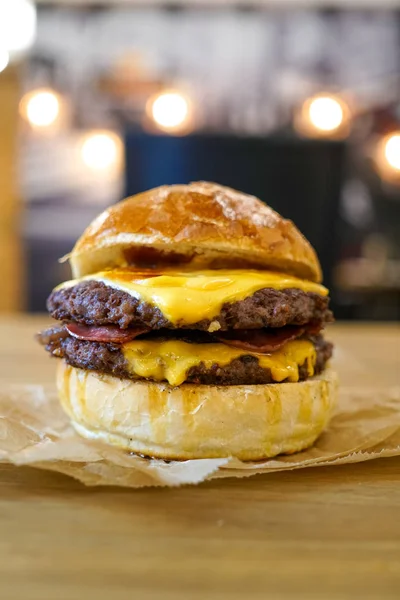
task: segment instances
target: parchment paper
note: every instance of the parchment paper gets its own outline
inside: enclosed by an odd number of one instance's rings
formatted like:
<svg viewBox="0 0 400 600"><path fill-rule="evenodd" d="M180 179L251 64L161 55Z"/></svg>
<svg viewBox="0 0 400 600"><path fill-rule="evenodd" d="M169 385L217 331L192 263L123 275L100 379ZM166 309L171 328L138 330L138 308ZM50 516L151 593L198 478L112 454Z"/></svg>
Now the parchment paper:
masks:
<svg viewBox="0 0 400 600"><path fill-rule="evenodd" d="M312 449L290 456L283 456L261 462L245 463L233 458L165 462L161 460L141 458L100 444L82 439L74 432L58 403L54 388L31 386L11 386L0 391L0 461L57 471L71 476L89 486L102 485L113 485L131 487L154 486L169 486L198 483L209 479L227 477L245 477L257 474L315 466L358 462L400 454L400 388L380 390L341 389L337 409L328 429L319 439Z"/></svg>

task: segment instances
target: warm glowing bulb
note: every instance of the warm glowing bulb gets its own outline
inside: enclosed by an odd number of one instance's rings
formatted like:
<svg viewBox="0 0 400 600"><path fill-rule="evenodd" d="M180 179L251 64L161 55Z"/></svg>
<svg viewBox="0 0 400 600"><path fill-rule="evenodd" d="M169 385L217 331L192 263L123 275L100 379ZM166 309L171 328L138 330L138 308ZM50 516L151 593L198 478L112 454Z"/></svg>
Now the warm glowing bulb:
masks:
<svg viewBox="0 0 400 600"><path fill-rule="evenodd" d="M384 151L385 157L389 165L396 171L400 171L400 134L398 133L390 136L387 140L384 147Z"/></svg>
<svg viewBox="0 0 400 600"><path fill-rule="evenodd" d="M60 112L60 102L57 94L50 90L38 90L31 93L24 97L21 104L23 114L30 124L34 127L48 127L55 123L59 116Z"/></svg>
<svg viewBox="0 0 400 600"><path fill-rule="evenodd" d="M120 147L121 143L119 137L110 132L99 132L91 134L86 138L81 147L81 155L84 162L88 167L94 170L102 170L110 168L118 162L120 157Z"/></svg>
<svg viewBox="0 0 400 600"><path fill-rule="evenodd" d="M1 72L8 66L9 60L9 55L8 51L4 49L0 49L0 72Z"/></svg>
<svg viewBox="0 0 400 600"><path fill-rule="evenodd" d="M310 102L309 109L309 118L314 127L322 131L330 132L339 128L343 121L344 116L342 107L339 101L331 97L317 97Z"/></svg>
<svg viewBox="0 0 400 600"><path fill-rule="evenodd" d="M162 128L168 130L173 130L182 128L185 124L189 116L189 102L183 95L178 92L164 92L157 96L151 103L151 115L156 124Z"/></svg>
<svg viewBox="0 0 400 600"><path fill-rule="evenodd" d="M0 0L0 39L2 47L11 52L20 52L29 48L34 42L36 30L36 9L33 0Z"/></svg>

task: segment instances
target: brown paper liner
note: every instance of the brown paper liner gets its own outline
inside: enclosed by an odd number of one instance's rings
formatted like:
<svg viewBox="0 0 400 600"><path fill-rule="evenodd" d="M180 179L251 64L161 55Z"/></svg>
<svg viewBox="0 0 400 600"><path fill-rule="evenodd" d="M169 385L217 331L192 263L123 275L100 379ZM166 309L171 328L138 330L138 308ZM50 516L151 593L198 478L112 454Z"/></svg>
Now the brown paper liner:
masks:
<svg viewBox="0 0 400 600"><path fill-rule="evenodd" d="M328 428L317 441L313 448L291 456L282 456L261 462L245 463L233 458L192 460L179 462L175 461L169 462L129 455L120 450L80 438L74 431L59 405L54 389L30 385L4 387L0 393L0 461L55 471L69 475L89 486L108 485L131 487L195 484L209 479L227 477L245 477L257 474L311 467L360 462L381 457L400 455L400 388L380 390L369 390L341 389L337 409Z"/></svg>

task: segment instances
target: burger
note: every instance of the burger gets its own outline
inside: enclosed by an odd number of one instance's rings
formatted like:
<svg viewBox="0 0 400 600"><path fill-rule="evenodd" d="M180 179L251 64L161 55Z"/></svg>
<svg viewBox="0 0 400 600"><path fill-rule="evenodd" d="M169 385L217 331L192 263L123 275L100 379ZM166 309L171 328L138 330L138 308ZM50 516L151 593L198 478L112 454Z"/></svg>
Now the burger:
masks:
<svg viewBox="0 0 400 600"><path fill-rule="evenodd" d="M163 186L126 199L105 211L86 229L69 256L73 279L55 287L47 302L49 314L61 324L38 335L49 354L59 359L57 381L60 400L78 434L119 447L130 452L163 459L178 460L232 456L242 460L261 460L283 453L294 453L312 445L328 422L336 395L336 376L327 366L333 347L322 335L324 325L332 320L327 289L321 285L321 269L315 251L291 221L285 219L255 197L213 183L199 182L186 185Z"/></svg>

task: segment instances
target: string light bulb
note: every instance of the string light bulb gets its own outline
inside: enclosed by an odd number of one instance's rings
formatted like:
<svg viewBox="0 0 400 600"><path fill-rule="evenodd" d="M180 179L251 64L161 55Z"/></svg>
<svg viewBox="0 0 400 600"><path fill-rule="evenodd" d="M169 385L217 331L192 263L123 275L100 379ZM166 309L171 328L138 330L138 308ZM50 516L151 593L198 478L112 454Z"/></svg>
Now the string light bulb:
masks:
<svg viewBox="0 0 400 600"><path fill-rule="evenodd" d="M34 41L36 33L36 12L35 3L31 0L0 0L0 39L2 48L4 48L11 54L20 54L30 48Z"/></svg>
<svg viewBox="0 0 400 600"><path fill-rule="evenodd" d="M118 168L121 163L122 153L122 143L120 137L112 131L96 131L88 134L84 137L81 146L81 156L84 164L92 170L97 171L103 171Z"/></svg>
<svg viewBox="0 0 400 600"><path fill-rule="evenodd" d="M380 139L376 146L375 153L375 162L382 178L391 183L398 185L400 184L400 130L389 133L389 134Z"/></svg>
<svg viewBox="0 0 400 600"><path fill-rule="evenodd" d="M0 73L5 70L9 63L9 53L8 51L4 49L0 49Z"/></svg>
<svg viewBox="0 0 400 600"><path fill-rule="evenodd" d="M308 137L344 138L348 133L350 124L350 110L346 103L340 98L331 94L320 94L307 99L303 104L295 119L295 125L299 132Z"/></svg>
<svg viewBox="0 0 400 600"><path fill-rule="evenodd" d="M180 91L172 90L166 90L150 98L146 107L146 111L148 116L157 127L163 131L173 133L183 133L189 129L192 122L192 107L189 98Z"/></svg>
<svg viewBox="0 0 400 600"><path fill-rule="evenodd" d="M389 166L394 170L400 172L400 132L398 132L387 136L384 145L384 149L385 157Z"/></svg>
<svg viewBox="0 0 400 600"><path fill-rule="evenodd" d="M61 109L61 103L60 98L57 93L50 89L40 89L27 93L22 99L20 105L20 113L28 122L32 128L48 128L54 125L59 118Z"/></svg>
<svg viewBox="0 0 400 600"><path fill-rule="evenodd" d="M338 129L343 120L343 110L340 103L335 98L323 96L314 98L310 103L308 111L310 120L313 126L318 129L329 132Z"/></svg>

